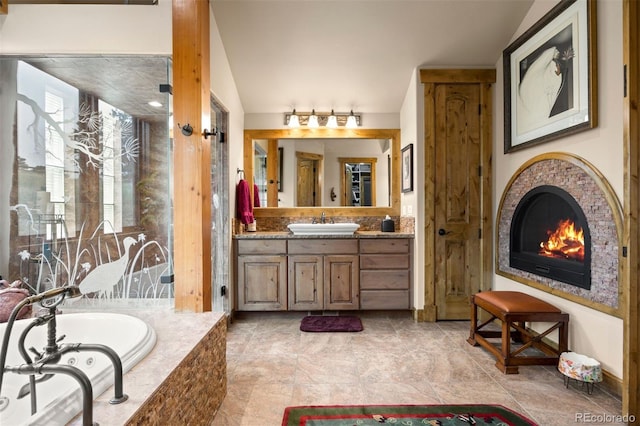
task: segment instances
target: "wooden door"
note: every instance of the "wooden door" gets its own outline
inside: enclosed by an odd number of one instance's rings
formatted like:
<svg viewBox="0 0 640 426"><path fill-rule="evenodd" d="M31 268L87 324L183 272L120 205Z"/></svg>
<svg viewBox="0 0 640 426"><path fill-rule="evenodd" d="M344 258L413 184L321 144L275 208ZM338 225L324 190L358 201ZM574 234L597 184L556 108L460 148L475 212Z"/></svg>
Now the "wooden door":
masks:
<svg viewBox="0 0 640 426"><path fill-rule="evenodd" d="M296 170L297 180L296 207L313 206L321 206L319 177L319 171L321 164L322 156L318 154L297 152L297 166Z"/></svg>
<svg viewBox="0 0 640 426"><path fill-rule="evenodd" d="M480 185L481 156L480 113L480 86L476 84L440 84L435 87L435 204L434 218L435 244L434 275L437 319L468 319L470 314L469 300L471 295L479 290L481 279L481 208Z"/></svg>

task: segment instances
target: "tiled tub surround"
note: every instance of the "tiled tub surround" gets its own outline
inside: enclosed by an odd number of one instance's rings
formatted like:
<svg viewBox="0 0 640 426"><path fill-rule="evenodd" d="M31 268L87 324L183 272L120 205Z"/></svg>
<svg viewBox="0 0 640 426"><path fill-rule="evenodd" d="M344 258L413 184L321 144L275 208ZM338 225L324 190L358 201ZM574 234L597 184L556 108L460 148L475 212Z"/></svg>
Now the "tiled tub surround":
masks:
<svg viewBox="0 0 640 426"><path fill-rule="evenodd" d="M124 392L130 397L125 403L117 405L108 404L113 392L112 387L100 395L94 395L93 413L94 421L104 426L167 424L209 425L227 393L226 345L227 316L223 313L176 313L169 305L148 309L117 308L110 306L108 311L128 314L144 320L157 332L157 342L150 354L124 376L123 382ZM74 426L83 424L80 414L68 424ZM89 309L75 306L62 311L75 312Z"/></svg>
<svg viewBox="0 0 640 426"><path fill-rule="evenodd" d="M573 300L615 314L619 309L619 262L621 226L620 204L608 183L594 167L578 157L562 153L549 153L532 159L518 170L507 186L498 210L496 268L499 274L553 293L561 297L568 296ZM524 195L531 190L542 185L552 185L563 189L575 199L585 214L591 234L591 289L587 290L514 268L509 266L509 241L511 224L515 209Z"/></svg>

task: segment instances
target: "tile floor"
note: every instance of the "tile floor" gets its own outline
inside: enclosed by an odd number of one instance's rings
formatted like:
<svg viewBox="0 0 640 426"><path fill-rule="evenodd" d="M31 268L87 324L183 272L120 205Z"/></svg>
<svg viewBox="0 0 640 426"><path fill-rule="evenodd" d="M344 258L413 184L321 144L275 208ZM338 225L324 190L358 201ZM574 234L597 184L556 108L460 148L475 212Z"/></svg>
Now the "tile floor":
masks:
<svg viewBox="0 0 640 426"><path fill-rule="evenodd" d="M607 415L618 416L621 412L621 401L597 385L590 396L576 381L565 389L562 375L552 367L535 366L521 367L519 375L503 375L494 365L495 359L480 347L473 347L466 342L469 331L469 322L415 323L408 313L359 313L365 330L358 333L306 333L299 330L300 319L307 313L241 313L234 319L228 330L227 356L228 389L226 397L211 426L241 425L280 426L284 407L296 405L364 404L450 404L481 403L500 404L519 412L543 426L565 426L578 423L575 416L584 415L598 416ZM622 424L605 417L604 422L591 424Z"/></svg>

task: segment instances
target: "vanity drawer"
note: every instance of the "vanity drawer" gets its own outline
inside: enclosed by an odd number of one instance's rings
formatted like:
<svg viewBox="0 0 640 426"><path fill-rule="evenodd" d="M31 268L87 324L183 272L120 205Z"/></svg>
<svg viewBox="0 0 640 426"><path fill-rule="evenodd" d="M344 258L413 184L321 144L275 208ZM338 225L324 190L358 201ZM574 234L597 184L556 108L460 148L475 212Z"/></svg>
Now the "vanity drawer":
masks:
<svg viewBox="0 0 640 426"><path fill-rule="evenodd" d="M410 294L409 290L360 290L360 310L375 309L387 310L394 309L410 309Z"/></svg>
<svg viewBox="0 0 640 426"><path fill-rule="evenodd" d="M410 286L410 275L409 270L360 270L360 290L395 290L399 289L404 290L408 290Z"/></svg>
<svg viewBox="0 0 640 426"><path fill-rule="evenodd" d="M360 244L360 253L409 253L410 244L410 239L404 238L382 238L380 239L361 239Z"/></svg>
<svg viewBox="0 0 640 426"><path fill-rule="evenodd" d="M360 269L409 269L410 265L410 256L406 254L369 254L367 255L360 255Z"/></svg>
<svg viewBox="0 0 640 426"><path fill-rule="evenodd" d="M286 239L263 239L249 240L243 239L241 240L237 240L238 253L239 255L250 254L286 254Z"/></svg>
<svg viewBox="0 0 640 426"><path fill-rule="evenodd" d="M288 241L288 254L358 254L358 241L355 239L292 239Z"/></svg>

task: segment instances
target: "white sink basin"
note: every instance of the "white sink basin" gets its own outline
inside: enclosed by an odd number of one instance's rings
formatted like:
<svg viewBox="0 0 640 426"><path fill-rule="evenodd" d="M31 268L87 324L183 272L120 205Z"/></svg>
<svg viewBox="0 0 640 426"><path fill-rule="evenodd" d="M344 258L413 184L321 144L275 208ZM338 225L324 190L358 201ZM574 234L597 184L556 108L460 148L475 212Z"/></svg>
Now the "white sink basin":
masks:
<svg viewBox="0 0 640 426"><path fill-rule="evenodd" d="M294 235L353 235L360 225L355 223L295 223L287 225Z"/></svg>

